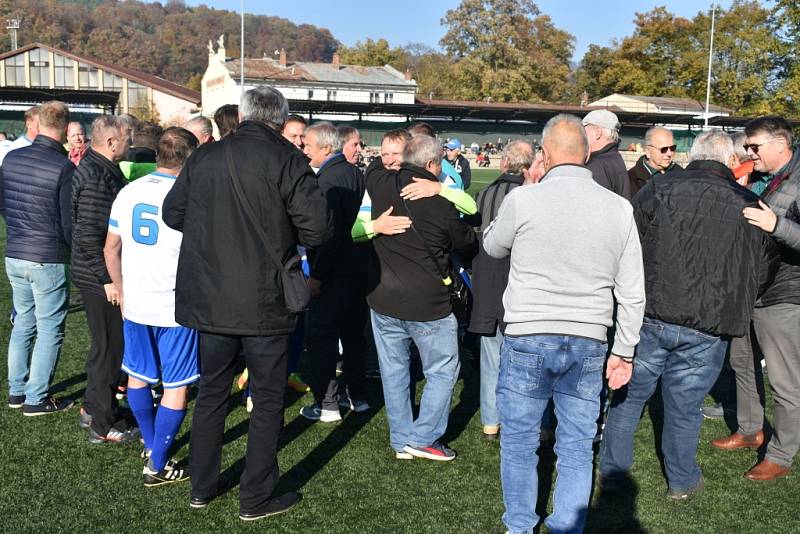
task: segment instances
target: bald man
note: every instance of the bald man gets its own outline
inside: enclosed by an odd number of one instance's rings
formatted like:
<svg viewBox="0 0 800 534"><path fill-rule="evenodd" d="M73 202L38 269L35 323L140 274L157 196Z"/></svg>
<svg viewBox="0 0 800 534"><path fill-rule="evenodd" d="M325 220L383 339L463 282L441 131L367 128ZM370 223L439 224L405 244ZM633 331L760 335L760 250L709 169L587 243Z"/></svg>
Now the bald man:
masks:
<svg viewBox="0 0 800 534"><path fill-rule="evenodd" d="M631 196L635 195L650 179L653 175L665 173L672 170L681 170L682 167L673 162L677 147L675 143L673 133L668 129L661 127L654 127L647 130L645 134L645 155L641 156L635 165L628 172L631 190Z"/></svg>
<svg viewBox="0 0 800 534"><path fill-rule="evenodd" d="M606 373L611 389L622 388L631 378L634 349L638 341L644 310L644 285L641 248L630 202L593 181L592 171L583 166L590 147L579 118L561 114L548 121L543 132L544 177L532 176L536 185L519 187L508 193L491 225L484 232L483 247L493 258L511 257L509 279L503 298L505 331L496 396L501 432L501 478L506 510L502 520L510 532L530 532L537 524L537 451L542 417L550 398L554 401L559 420L555 447L559 466L554 511L544 522L552 532L581 532L585 524L592 481L592 443L595 435L607 348L607 329L613 325L614 295L617 301L616 330Z"/></svg>

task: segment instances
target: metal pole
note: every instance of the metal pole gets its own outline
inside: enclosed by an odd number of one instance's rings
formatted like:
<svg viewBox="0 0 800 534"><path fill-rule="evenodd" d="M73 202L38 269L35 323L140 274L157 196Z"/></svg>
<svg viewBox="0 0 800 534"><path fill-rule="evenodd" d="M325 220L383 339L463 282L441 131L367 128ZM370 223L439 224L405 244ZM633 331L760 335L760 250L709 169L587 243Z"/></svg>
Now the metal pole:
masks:
<svg viewBox="0 0 800 534"><path fill-rule="evenodd" d="M712 1L712 17L711 32L709 54L707 81L707 90L705 107L704 130L708 129L709 110L710 98L711 75L712 71L713 49L714 35L715 17L716 5Z"/></svg>
<svg viewBox="0 0 800 534"><path fill-rule="evenodd" d="M241 0L241 24L240 47L240 75L241 95L243 96L245 88L244 82L245 78L244 72L245 66L244 49L244 0Z"/></svg>

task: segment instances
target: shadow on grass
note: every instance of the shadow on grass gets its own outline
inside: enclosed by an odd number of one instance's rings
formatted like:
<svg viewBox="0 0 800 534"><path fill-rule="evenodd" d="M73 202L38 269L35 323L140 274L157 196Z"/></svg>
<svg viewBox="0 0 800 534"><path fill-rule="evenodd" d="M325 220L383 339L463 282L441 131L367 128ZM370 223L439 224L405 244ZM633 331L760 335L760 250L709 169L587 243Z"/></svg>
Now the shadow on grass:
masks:
<svg viewBox="0 0 800 534"><path fill-rule="evenodd" d="M630 534L643 534L647 533L636 516L636 503L638 492L638 485L629 475L614 481L613 487L602 488L601 486L596 486L598 493L588 512L586 527L585 534L615 532Z"/></svg>
<svg viewBox="0 0 800 534"><path fill-rule="evenodd" d="M50 392L53 394L66 390L72 386L85 381L87 377L84 372L65 379L55 384L50 387Z"/></svg>
<svg viewBox="0 0 800 534"><path fill-rule="evenodd" d="M458 403L450 412L447 429L442 439L443 443L448 443L457 439L464 431L479 408L479 373L474 369L469 361L464 362L462 357L461 377L463 384Z"/></svg>

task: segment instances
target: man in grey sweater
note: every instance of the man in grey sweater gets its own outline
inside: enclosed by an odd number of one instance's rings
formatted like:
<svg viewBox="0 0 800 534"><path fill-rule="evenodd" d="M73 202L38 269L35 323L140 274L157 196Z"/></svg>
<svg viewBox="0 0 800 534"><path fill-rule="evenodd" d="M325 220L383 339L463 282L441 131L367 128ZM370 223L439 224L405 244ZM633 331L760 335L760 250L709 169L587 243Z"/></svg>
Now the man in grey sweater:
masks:
<svg viewBox="0 0 800 534"><path fill-rule="evenodd" d="M607 352L606 331L613 323L614 297L618 303L615 339L605 373L613 390L630 381L633 355L642 322L645 299L641 248L630 202L597 184L585 164L589 144L579 118L560 114L549 121L542 132L545 174L537 185L516 188L505 199L495 220L485 232L483 246L489 255L496 258L511 256L509 282L503 298L505 331L496 401L501 423L501 476L506 511L502 519L511 534L532 532L539 519L535 512L537 493L537 451L541 419L550 398L554 400L558 422L555 450L558 456L558 476L554 496L554 512L544 522L554 532L582 532L585 522L592 481L592 441L595 435L603 366Z"/></svg>

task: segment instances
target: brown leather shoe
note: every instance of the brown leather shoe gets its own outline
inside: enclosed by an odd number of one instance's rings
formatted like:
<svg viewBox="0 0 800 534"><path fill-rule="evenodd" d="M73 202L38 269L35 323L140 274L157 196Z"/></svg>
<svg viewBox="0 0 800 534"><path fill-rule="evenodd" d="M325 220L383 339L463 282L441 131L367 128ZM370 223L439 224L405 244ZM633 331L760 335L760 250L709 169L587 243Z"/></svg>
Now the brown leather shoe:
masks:
<svg viewBox="0 0 800 534"><path fill-rule="evenodd" d="M753 449L757 449L764 444L764 433L762 429L754 435L746 435L736 432L726 437L712 440L711 445L716 448L722 450Z"/></svg>
<svg viewBox="0 0 800 534"><path fill-rule="evenodd" d="M791 472L791 468L782 466L771 461L765 458L755 466L745 473L744 477L754 481L770 481L787 475Z"/></svg>

